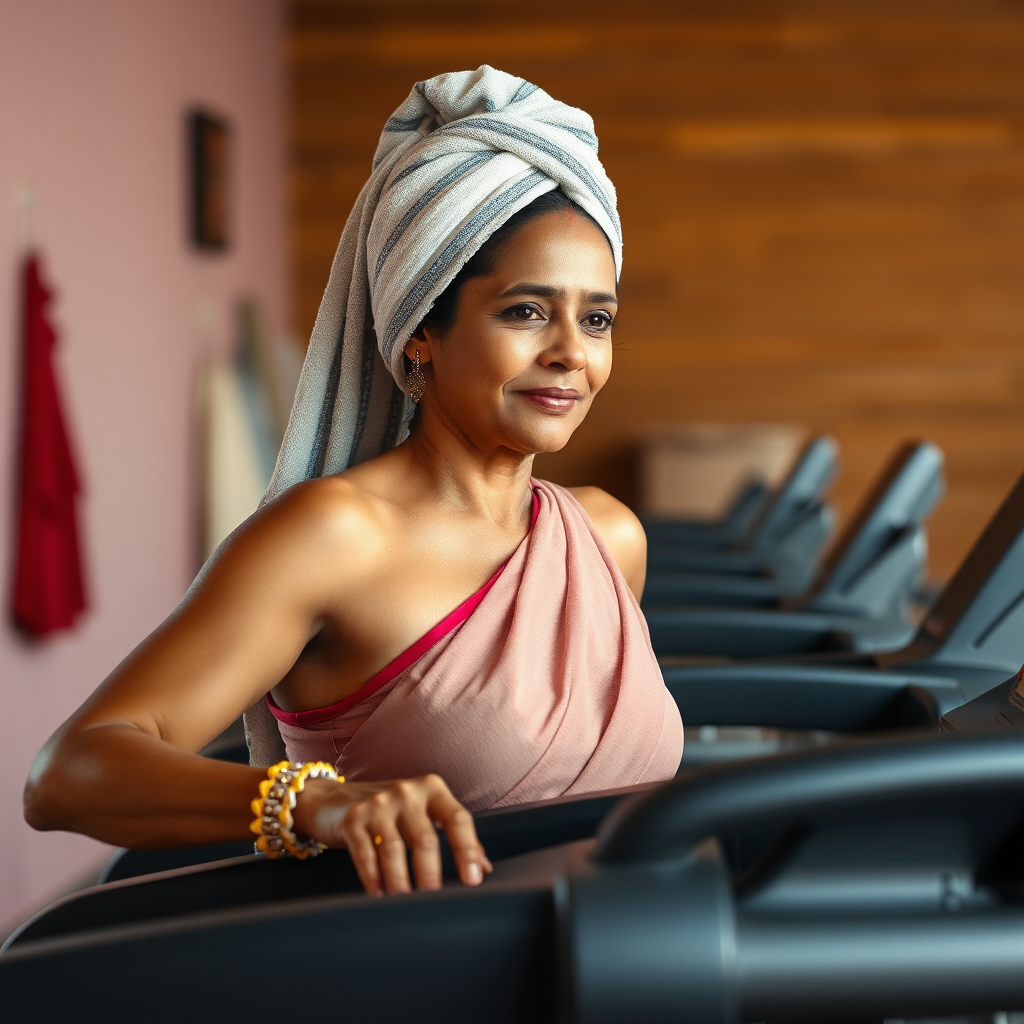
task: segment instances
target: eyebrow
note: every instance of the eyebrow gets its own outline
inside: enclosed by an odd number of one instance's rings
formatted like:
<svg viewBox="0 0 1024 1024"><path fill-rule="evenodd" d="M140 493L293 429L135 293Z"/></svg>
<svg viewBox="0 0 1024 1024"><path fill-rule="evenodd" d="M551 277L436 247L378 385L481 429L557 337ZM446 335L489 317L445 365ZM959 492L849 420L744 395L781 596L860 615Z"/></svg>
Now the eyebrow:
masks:
<svg viewBox="0 0 1024 1024"><path fill-rule="evenodd" d="M527 295L564 298L566 294L565 289L535 283L526 282L516 284L500 294L497 298L504 298L519 295ZM584 297L587 302L617 303L617 298L615 294L602 292L591 292Z"/></svg>

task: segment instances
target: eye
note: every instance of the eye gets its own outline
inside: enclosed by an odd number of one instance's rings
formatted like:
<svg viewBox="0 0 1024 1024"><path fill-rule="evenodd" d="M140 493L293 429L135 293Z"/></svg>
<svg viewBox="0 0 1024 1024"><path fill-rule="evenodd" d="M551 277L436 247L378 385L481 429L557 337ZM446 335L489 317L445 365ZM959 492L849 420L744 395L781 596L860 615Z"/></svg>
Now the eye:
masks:
<svg viewBox="0 0 1024 1024"><path fill-rule="evenodd" d="M606 331L612 327L613 319L611 315L604 311L593 311L585 316L582 321L582 326L589 331L593 333L598 333Z"/></svg>
<svg viewBox="0 0 1024 1024"><path fill-rule="evenodd" d="M522 303L511 307L503 312L504 316L523 321L530 321L544 319L541 311L537 306L531 303Z"/></svg>

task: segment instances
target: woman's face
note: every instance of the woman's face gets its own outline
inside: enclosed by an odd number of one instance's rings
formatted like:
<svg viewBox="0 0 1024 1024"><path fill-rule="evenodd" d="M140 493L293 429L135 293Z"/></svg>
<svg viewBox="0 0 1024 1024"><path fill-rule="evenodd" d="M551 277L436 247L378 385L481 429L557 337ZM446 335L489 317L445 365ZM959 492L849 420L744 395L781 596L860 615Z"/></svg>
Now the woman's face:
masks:
<svg viewBox="0 0 1024 1024"><path fill-rule="evenodd" d="M525 455L562 449L589 409L593 399L608 379L612 358L612 323L617 311L615 269L609 244L600 229L588 220L571 213L551 212L526 223L508 240L491 275L467 279L459 297L456 321L442 339L428 328L421 328L404 350L411 359L418 347L428 386L422 403L424 419L438 417L480 449L506 448Z"/></svg>

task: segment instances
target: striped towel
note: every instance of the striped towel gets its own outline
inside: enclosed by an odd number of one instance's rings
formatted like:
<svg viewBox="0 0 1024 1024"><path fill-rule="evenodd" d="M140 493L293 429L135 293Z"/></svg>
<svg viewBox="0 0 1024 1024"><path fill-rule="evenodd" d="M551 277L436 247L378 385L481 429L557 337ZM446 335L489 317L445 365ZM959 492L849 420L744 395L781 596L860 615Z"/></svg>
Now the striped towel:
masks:
<svg viewBox="0 0 1024 1024"><path fill-rule="evenodd" d="M611 242L617 274L621 267L621 234L614 188L597 157L598 143L589 114L555 100L531 83L484 65L475 71L444 74L416 84L408 98L385 125L368 180L359 195L342 234L313 332L284 440L265 502L300 480L340 471L390 449L406 437L413 407L406 394L403 347L433 303L489 236L516 212L556 186L594 218Z"/></svg>

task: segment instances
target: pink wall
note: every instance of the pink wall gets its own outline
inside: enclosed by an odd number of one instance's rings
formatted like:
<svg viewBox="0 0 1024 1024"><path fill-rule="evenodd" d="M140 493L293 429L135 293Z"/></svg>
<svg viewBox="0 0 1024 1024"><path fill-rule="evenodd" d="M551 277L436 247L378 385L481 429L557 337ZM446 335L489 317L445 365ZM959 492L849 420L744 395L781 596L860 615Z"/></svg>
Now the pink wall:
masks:
<svg viewBox="0 0 1024 1024"><path fill-rule="evenodd" d="M272 328L281 329L285 318L282 3L276 0L0 0L0 554L0 582L6 612L10 590L18 376L17 303L18 218L12 195L24 183L39 192L38 232L50 279L58 288L59 366L68 415L87 488L83 525L92 608L77 630L33 648L0 625L0 746L6 783L0 790L0 926L36 907L105 858L106 848L80 836L33 833L21 819L19 786L43 741L130 649L173 608L194 572L194 393L197 370L205 355L228 345L233 300L243 292L263 298ZM231 118L235 128L235 247L224 257L191 253L185 235L184 112L191 103L203 103Z"/></svg>

